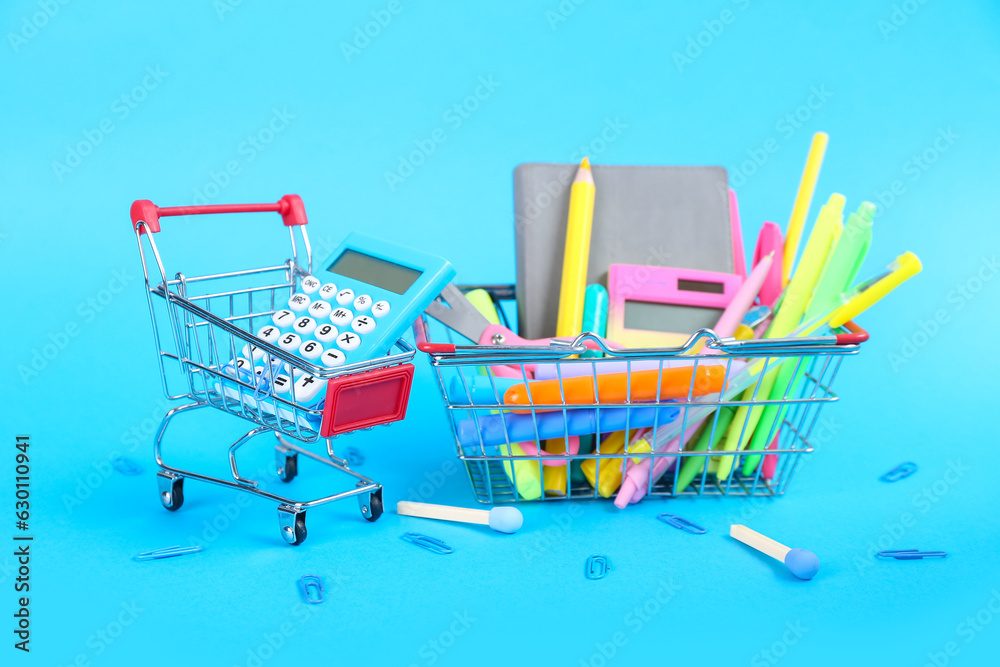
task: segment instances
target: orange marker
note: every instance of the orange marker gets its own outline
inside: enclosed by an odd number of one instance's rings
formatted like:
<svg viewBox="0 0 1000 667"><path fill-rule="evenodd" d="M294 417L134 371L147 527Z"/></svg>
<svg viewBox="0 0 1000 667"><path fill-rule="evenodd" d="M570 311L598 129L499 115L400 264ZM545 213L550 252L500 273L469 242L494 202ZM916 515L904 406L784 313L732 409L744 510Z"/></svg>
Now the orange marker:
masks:
<svg viewBox="0 0 1000 667"><path fill-rule="evenodd" d="M692 366L660 370L655 369L625 373L614 373L566 378L559 380L542 380L516 384L505 392L504 403L508 405L532 405L592 404L597 402L611 404L621 404L628 400L635 402L656 400L658 383L660 400L686 398L692 388L692 376L694 378L692 397L720 392L726 373L726 366L699 366L696 370ZM597 388L597 400L594 394L595 383ZM514 410L514 412L531 412L528 410Z"/></svg>

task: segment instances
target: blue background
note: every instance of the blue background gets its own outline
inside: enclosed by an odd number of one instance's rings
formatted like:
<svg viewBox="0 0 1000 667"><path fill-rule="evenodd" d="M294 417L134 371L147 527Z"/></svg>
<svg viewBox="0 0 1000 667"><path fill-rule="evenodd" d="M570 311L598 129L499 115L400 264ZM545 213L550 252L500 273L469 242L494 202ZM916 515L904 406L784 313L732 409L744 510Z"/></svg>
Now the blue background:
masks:
<svg viewBox="0 0 1000 667"><path fill-rule="evenodd" d="M0 555L5 663L68 664L329 664L608 664L705 658L712 664L891 664L988 664L1000 644L1000 545L996 524L995 359L986 344L1000 326L995 275L1000 7L994 2L701 2L512 2L448 6L402 0L390 21L354 54L343 49L388 3L130 2L56 4L16 0L0 8L2 103L0 266L6 327L2 390L3 534L12 534L14 433L32 436L32 654L12 649L14 557ZM464 283L514 281L511 173L521 161L567 161L585 149L598 164L723 164L739 195L748 251L763 220L786 223L811 135L821 129L831 136L816 199L841 191L852 210L865 198L881 205L865 276L908 249L922 257L924 272L859 321L873 333L861 356L845 363L836 388L844 400L825 410L825 431L782 499L752 502L737 498L645 503L622 512L606 503L524 505L525 527L514 536L387 515L374 525L362 521L353 500L310 512L308 542L293 550L279 541L273 504L260 499L240 508L235 491L189 482L185 509L169 514L157 502L150 445L154 425L165 411L127 208L138 197L163 205L271 201L292 191L305 200L313 242L329 252L349 230L365 230L450 257ZM433 503L473 504L426 361L421 360L406 422L342 440L365 453L364 473L384 483L387 508L422 486ZM284 260L286 238L273 216L165 220L161 246L169 272L223 271ZM818 553L824 565L814 581L803 583L725 536L734 521ZM224 447L249 426L216 413L191 420L172 433L187 463L225 469ZM439 127L446 137L412 174L390 188L386 175ZM880 539L884 548L944 549L947 560L879 563L870 554ZM209 545L202 554L152 563L133 563L131 554L193 540ZM294 583L309 572L327 579L327 603L303 611ZM456 546L451 556L434 556L397 539L406 530L426 531ZM711 529L700 538L665 527L654 516L669 509ZM496 85L460 124L447 111L475 92L481 77ZM115 450L142 463L142 476L101 475ZM607 554L614 569L602 582L584 580L582 563L592 553ZM920 472L898 485L880 484L878 476L905 459L920 463ZM277 110L287 120L258 151L244 143L271 123ZM112 129L79 162L66 153L103 126ZM610 120L627 126L611 143L593 144ZM272 455L263 442L245 463L267 467ZM296 481L296 490L329 489L315 477ZM664 583L675 593L662 605L655 595ZM62 342L51 360L35 356ZM769 138L779 149L760 159ZM234 160L239 174L220 176Z"/></svg>

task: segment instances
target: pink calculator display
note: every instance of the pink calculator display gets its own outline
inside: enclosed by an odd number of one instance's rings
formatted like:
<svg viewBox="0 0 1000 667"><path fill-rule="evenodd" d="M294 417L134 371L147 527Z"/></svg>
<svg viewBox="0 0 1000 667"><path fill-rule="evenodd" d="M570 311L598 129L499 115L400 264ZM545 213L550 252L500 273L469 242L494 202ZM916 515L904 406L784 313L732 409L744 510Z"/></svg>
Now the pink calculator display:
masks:
<svg viewBox="0 0 1000 667"><path fill-rule="evenodd" d="M744 280L738 275L699 270L623 264L611 264L608 276L609 305L607 328L607 338L627 347L674 347L683 344L696 329L714 326Z"/></svg>

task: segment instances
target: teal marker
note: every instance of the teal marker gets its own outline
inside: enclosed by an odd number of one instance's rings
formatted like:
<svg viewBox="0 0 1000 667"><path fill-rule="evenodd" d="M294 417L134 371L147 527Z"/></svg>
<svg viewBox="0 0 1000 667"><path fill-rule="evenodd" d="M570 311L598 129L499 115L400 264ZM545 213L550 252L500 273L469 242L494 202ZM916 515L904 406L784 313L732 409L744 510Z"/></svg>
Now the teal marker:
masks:
<svg viewBox="0 0 1000 667"><path fill-rule="evenodd" d="M606 337L609 297L608 292L604 286L599 284L593 284L586 287L581 331L585 332L589 331L597 334L602 337ZM579 356L583 358L603 357L603 353L598 350L589 350Z"/></svg>

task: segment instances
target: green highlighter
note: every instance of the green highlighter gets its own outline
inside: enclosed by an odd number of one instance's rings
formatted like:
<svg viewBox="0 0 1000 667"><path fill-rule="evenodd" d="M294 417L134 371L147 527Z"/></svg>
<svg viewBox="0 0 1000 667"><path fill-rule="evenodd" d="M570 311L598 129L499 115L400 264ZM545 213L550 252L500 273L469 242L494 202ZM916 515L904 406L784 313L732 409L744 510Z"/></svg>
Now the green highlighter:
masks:
<svg viewBox="0 0 1000 667"><path fill-rule="evenodd" d="M870 202L862 202L856 212L850 215L821 276L802 321L808 321L830 312L841 303L841 296L850 289L867 255L872 239L872 228L876 206ZM791 359L784 363L769 396L769 401L795 397L806 370L807 361ZM764 449L769 441L776 421L781 424L789 406L767 405L763 412L747 449L751 451ZM743 475L752 475L761 458L761 454L746 457L743 468Z"/></svg>
<svg viewBox="0 0 1000 667"><path fill-rule="evenodd" d="M716 437L712 438L713 428L713 416L708 417L702 428L699 439L691 451L704 451L715 448L731 424L736 411L736 407L728 406L721 409L718 415L718 422L714 425ZM674 494L684 491L697 475L701 473L710 456L699 456L697 457L683 457L683 463L679 471Z"/></svg>

